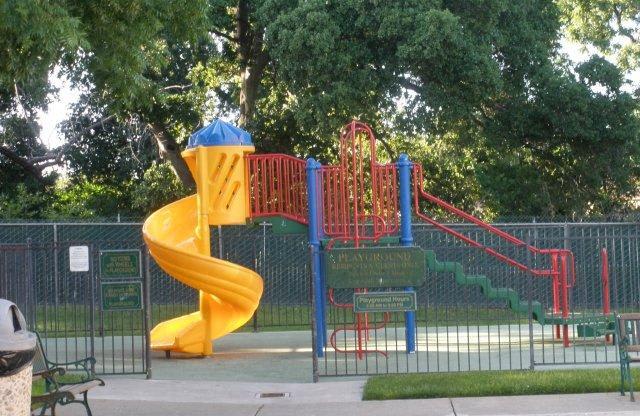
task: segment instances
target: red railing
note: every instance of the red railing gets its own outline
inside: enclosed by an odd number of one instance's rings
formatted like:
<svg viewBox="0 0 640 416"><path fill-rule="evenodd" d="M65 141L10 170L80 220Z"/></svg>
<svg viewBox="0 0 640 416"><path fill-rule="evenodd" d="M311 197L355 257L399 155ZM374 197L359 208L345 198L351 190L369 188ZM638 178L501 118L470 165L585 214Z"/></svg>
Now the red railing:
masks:
<svg viewBox="0 0 640 416"><path fill-rule="evenodd" d="M248 165L251 205L251 217L258 217L281 216L304 224L308 224L307 206L306 161L285 154L268 154L266 155L250 155L245 158Z"/></svg>
<svg viewBox="0 0 640 416"><path fill-rule="evenodd" d="M363 123L352 121L343 128L340 139L340 165L322 167L321 176L322 207L324 220L323 231L325 235L340 240L352 240L357 248L361 240L376 240L383 236L394 234L398 230L397 201L397 170L395 164L382 165L376 161L376 139L370 127Z"/></svg>
<svg viewBox="0 0 640 416"><path fill-rule="evenodd" d="M480 249L501 261L522 271L530 273L536 276L548 276L552 278L553 304L553 313L562 313L562 318L568 318L570 312L568 291L575 283L575 259L573 253L567 249L541 249L528 244L512 235L505 232L477 218L430 194L423 189L424 180L422 166L414 163L414 202L416 215L424 221L472 246ZM524 264L457 231L452 228L438 222L421 211L419 204L420 198L424 199L457 216L476 225L490 233L499 237L517 247L521 247L536 255L550 255L550 269L536 269ZM565 346L569 346L568 325L563 325L563 339ZM559 326L556 334L559 336Z"/></svg>

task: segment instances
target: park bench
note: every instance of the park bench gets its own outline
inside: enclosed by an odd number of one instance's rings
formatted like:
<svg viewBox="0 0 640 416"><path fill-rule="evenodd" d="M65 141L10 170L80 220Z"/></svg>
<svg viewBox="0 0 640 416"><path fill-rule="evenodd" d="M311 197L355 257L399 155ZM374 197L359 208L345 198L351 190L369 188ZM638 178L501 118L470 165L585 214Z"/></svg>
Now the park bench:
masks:
<svg viewBox="0 0 640 416"><path fill-rule="evenodd" d="M625 314L619 314L616 318L616 328L617 342L619 350L621 375L621 382L620 391L621 395L625 395L625 383L628 385L631 401L635 401L633 380L630 367L630 363L640 363L640 327L640 313L627 313Z"/></svg>
<svg viewBox="0 0 640 416"><path fill-rule="evenodd" d="M89 357L75 361L62 363L52 362L47 358L38 334L37 339L37 348L33 363L33 381L43 379L45 383L45 393L31 397L32 406L41 416L45 414L47 409L51 409L51 415L56 416L56 406L77 403L84 405L88 416L92 415L87 396L88 391L94 387L104 385L104 381L96 377L93 368L95 364L95 357ZM82 378L76 382L66 382L59 378L67 372L71 374L78 373Z"/></svg>

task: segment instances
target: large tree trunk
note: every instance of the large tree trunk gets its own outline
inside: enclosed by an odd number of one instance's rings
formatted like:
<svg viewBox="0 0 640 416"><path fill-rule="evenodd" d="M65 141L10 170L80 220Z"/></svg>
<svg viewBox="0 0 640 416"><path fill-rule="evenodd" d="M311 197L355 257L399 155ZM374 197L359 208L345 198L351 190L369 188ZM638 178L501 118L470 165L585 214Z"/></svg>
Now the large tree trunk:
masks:
<svg viewBox="0 0 640 416"><path fill-rule="evenodd" d="M190 189L195 189L195 182L186 164L181 155L180 149L174 138L167 132L163 124L159 122L151 122L148 125L158 145L160 155L163 159L168 161L171 165L174 171L184 186Z"/></svg>
<svg viewBox="0 0 640 416"><path fill-rule="evenodd" d="M239 108L240 106L240 113L238 123L240 127L245 127L252 121L255 111L258 90L266 65L268 61L268 57L263 46L264 28L252 28L249 22L249 3L245 0L239 0L236 14L236 38L239 45L239 53L241 85Z"/></svg>

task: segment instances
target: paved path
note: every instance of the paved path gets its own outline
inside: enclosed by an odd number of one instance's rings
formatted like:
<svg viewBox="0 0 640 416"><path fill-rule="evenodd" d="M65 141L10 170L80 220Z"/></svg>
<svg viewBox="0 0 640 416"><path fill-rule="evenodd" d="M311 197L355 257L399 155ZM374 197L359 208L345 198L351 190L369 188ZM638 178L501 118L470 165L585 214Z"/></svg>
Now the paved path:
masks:
<svg viewBox="0 0 640 416"><path fill-rule="evenodd" d="M360 399L364 380L352 381L322 382L317 384L303 383L265 383L194 381L150 380L112 378L107 380L107 386L93 389L89 395L95 416L212 416L360 416L491 416L523 415L549 416L553 415L572 416L640 416L640 402L634 403L616 393L576 395L561 395L467 398L362 402ZM59 416L76 416L85 415L81 405L69 405L60 409ZM287 393L287 398L259 398L260 393Z"/></svg>

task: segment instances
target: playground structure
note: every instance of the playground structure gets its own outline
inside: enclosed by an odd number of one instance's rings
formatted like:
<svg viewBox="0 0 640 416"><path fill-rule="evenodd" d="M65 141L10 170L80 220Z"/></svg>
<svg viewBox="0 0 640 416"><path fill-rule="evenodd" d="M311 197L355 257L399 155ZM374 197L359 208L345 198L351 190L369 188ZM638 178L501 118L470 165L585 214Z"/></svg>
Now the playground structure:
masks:
<svg viewBox="0 0 640 416"><path fill-rule="evenodd" d="M423 190L423 167L412 163L406 155L401 155L397 163L382 164L378 162L375 135L366 124L352 120L340 133L339 165L323 166L313 159L304 160L283 154L253 154L254 148L247 133L218 120L195 133L183 155L196 181L197 193L160 209L148 218L143 228L143 234L152 255L165 271L182 282L200 291L200 311L161 323L151 332L151 347L155 349L207 355L212 353L211 341L236 329L250 319L259 303L262 287L261 277L251 270L210 256L209 225L247 224L278 216L279 232L299 232L303 226L308 234L312 260L311 269L315 298L316 352L321 357L328 344L338 352L355 354L359 358L379 351L367 349L368 332L377 328L369 323L367 314L355 313L353 323L336 329L327 337L326 317L328 304L338 308L352 309L354 304L337 302L333 287L327 287L322 257L339 245L359 249L382 241L399 247L413 248L412 215L509 266L538 278L551 278L552 308L546 311L540 302L523 300L515 290L505 287L495 287L488 276L465 274L461 263L437 261L434 251L424 251L426 267L432 271L453 273L457 284L477 286L487 298L505 301L512 310L532 317L542 325L554 325L556 338L562 338L564 346L570 345L569 325L577 325L579 332L608 337L613 325L609 302L606 250L602 254L602 313L576 314L571 311L569 292L576 283L574 254L568 249L539 249L454 207ZM425 212L422 204L430 203L539 258L544 267L532 267L435 220ZM405 313L406 351L415 352L415 312L408 309ZM355 349L341 349L334 343L337 331L353 331L357 340ZM402 286L401 291L411 293L414 287ZM354 287L355 292L365 292L370 288Z"/></svg>

